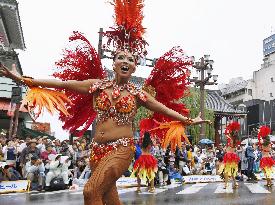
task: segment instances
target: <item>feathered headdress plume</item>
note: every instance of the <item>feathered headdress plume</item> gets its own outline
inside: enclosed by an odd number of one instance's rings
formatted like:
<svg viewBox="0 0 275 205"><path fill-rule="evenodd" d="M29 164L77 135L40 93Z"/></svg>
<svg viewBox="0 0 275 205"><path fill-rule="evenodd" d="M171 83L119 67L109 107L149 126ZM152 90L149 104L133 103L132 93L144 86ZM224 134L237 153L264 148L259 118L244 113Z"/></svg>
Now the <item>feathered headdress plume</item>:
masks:
<svg viewBox="0 0 275 205"><path fill-rule="evenodd" d="M258 142L261 147L261 145L268 146L270 143L270 139L269 134L271 133L271 129L267 126L261 126L258 133Z"/></svg>
<svg viewBox="0 0 275 205"><path fill-rule="evenodd" d="M240 124L238 122L234 121L227 125L227 126L225 130L225 134L227 138L227 146L229 146L233 140L233 146L237 146L236 145L238 141L238 137L239 137L238 133L240 129Z"/></svg>
<svg viewBox="0 0 275 205"><path fill-rule="evenodd" d="M139 57L146 55L145 46L149 44L144 40L143 35L146 29L142 25L143 18L144 18L142 10L144 6L143 0L113 0L109 1L114 7L115 13L114 15L115 25L109 29L112 29L102 34L108 38L107 45L106 45L108 49L122 50L126 50L131 51L134 55Z"/></svg>

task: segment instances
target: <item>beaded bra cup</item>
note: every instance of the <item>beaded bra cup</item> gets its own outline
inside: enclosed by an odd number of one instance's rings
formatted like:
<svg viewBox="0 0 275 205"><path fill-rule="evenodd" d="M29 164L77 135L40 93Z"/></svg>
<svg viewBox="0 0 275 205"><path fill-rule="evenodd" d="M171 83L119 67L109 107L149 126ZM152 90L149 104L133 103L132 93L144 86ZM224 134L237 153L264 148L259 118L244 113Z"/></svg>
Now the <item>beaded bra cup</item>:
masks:
<svg viewBox="0 0 275 205"><path fill-rule="evenodd" d="M132 123L132 119L135 114L137 109L136 102L136 97L138 97L141 101L146 102L147 98L144 92L139 90L131 83L124 84L123 86L119 86L112 81L105 79L93 84L90 88L89 93L93 93L98 90L101 90L100 94L96 97L95 102L95 109L98 115L97 118L97 122L105 121L111 118L116 121L118 125L127 125ZM114 87L111 95L112 99L116 100L121 95L121 91L126 90L130 93L126 96L124 96L119 100L113 104L112 103L107 92L103 90L110 87Z"/></svg>

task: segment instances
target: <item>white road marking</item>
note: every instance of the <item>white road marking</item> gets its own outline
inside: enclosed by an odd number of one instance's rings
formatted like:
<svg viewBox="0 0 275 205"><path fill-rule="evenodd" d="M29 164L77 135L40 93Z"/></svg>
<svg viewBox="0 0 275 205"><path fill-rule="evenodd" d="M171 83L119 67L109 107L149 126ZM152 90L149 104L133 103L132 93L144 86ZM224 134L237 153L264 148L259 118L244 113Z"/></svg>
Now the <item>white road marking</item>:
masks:
<svg viewBox="0 0 275 205"><path fill-rule="evenodd" d="M122 194L130 192L135 192L137 189L137 187L131 187L133 188L120 189L118 190L118 194ZM144 191L146 189L143 187L142 186L141 191Z"/></svg>
<svg viewBox="0 0 275 205"><path fill-rule="evenodd" d="M232 183L229 183L226 189L224 189L225 183L222 183L218 184L217 188L214 193L233 193Z"/></svg>
<svg viewBox="0 0 275 205"><path fill-rule="evenodd" d="M137 189L137 187L133 187L131 188L119 189L118 192L119 195L122 194L130 192L135 192ZM73 195L83 194L83 190L76 190L78 191L73 191L69 193ZM142 187L141 190L144 191L145 191L145 188Z"/></svg>
<svg viewBox="0 0 275 205"><path fill-rule="evenodd" d="M257 182L256 184L252 183L244 183L251 192L252 193L257 193L255 194L262 193L271 193L271 192L267 190L259 184Z"/></svg>
<svg viewBox="0 0 275 205"><path fill-rule="evenodd" d="M180 186L183 184L171 184L169 185L157 188L155 188L155 192L151 193L152 192L148 192L148 188L147 187L145 192L138 193L141 194L148 194L146 195L151 194L153 194L157 195L155 194L161 193L168 190L168 189L172 189Z"/></svg>
<svg viewBox="0 0 275 205"><path fill-rule="evenodd" d="M4 194L0 194L0 196L15 196L16 194L16 196L20 195L24 195L29 192L24 192L22 193L10 193Z"/></svg>
<svg viewBox="0 0 275 205"><path fill-rule="evenodd" d="M189 187L188 187L185 189L177 193L178 195L183 194L193 194L198 192L209 183L198 183L193 185Z"/></svg>
<svg viewBox="0 0 275 205"><path fill-rule="evenodd" d="M31 196L38 195L51 195L61 193L65 193L70 191L67 189L65 190L52 191L48 192L40 192L30 193Z"/></svg>
<svg viewBox="0 0 275 205"><path fill-rule="evenodd" d="M163 186L163 188L172 189L177 187L182 186L181 182L180 184L172 184L165 186Z"/></svg>
<svg viewBox="0 0 275 205"><path fill-rule="evenodd" d="M83 190L78 191L80 190L76 191L73 191L68 193L74 195L83 194Z"/></svg>

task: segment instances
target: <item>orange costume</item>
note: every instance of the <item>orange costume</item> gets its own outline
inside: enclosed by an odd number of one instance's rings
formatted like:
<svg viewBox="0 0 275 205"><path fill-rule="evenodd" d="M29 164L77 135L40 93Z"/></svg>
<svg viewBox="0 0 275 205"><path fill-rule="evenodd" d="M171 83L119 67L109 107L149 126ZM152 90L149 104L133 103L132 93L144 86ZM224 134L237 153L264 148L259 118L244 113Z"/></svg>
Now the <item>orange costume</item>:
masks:
<svg viewBox="0 0 275 205"><path fill-rule="evenodd" d="M271 146L270 139L269 135L271 131L269 127L265 126L261 126L258 133L258 138L259 146L261 147L262 151L262 156L263 156L260 161L260 167L263 171L265 175L267 182L267 186L272 186L271 180L272 174L273 172L274 174L273 166L275 165L275 161L273 159L270 154L271 150Z"/></svg>
<svg viewBox="0 0 275 205"><path fill-rule="evenodd" d="M96 122L98 123L106 120L110 118L117 122L118 126L122 125L131 124L136 113L137 108L136 104L137 98L140 100L145 102L147 100L146 96L143 91L138 90L132 83L125 84L124 86L117 86L114 81L105 79L92 85L89 91L92 94L99 90L99 92L95 100L95 110L97 111L97 115ZM135 147L133 138L123 138L115 141L104 144L100 144L94 141L92 141L91 159L92 163L98 162L108 154L114 150L115 150L121 145L126 147L130 146L133 151L135 151ZM127 96L123 97L113 105L112 104L107 93L104 89L113 87L112 98L116 99L120 96L120 92L125 89L131 93Z"/></svg>
<svg viewBox="0 0 275 205"><path fill-rule="evenodd" d="M148 179L150 181L154 180L155 176L155 172L156 173L158 169L157 162L156 158L150 154L145 154L143 153L135 162L133 167L133 171L132 175L138 174L140 179L144 180L145 181ZM151 145L147 148L150 150Z"/></svg>
<svg viewBox="0 0 275 205"><path fill-rule="evenodd" d="M63 128L81 137L96 119L97 125L101 125L110 119L117 123L117 126L131 128L137 109L137 102L141 105L147 103L147 94L136 88L131 82L118 86L115 80L109 80L105 78L106 74L101 63L101 59L92 45L80 32L75 31L69 40L75 43L75 48L64 50L63 58L56 63L57 69L53 76L63 81L78 81L93 82L88 92L76 92L71 87L66 89L60 86L51 86L57 90L42 88L46 84L36 86L32 79L28 77L23 77L21 82L30 88L22 105L27 105L29 110L33 115L34 120L41 114L43 107L52 113L57 110L60 115L60 120L64 122ZM135 148L131 133L114 141L106 139L104 144L93 140L90 161L92 175L85 186L83 192L85 205L120 204L115 181L128 169L134 155ZM189 69L193 63L191 59L186 57L181 47L174 47L156 61L150 76L144 86L150 87L155 91L155 100L182 115L188 115L189 111L179 101L184 95L188 85ZM114 6L115 14L115 25L102 34L108 39L103 51L114 51L114 56L120 52L129 52L133 56L135 67L140 57L144 58L147 54L145 47L147 43L142 36L146 29L142 25L143 16L142 9L144 5L142 0L111 0L110 3ZM184 126L181 121L172 121L163 115L155 113L153 119L163 123L151 127L165 135L162 145L166 147L171 143L172 150L181 144L181 136L187 138L184 134ZM148 156L144 156L139 160L141 169L155 170L156 160ZM150 171L146 175L151 179L154 173ZM121 97L121 92L127 92L126 96ZM143 159L150 158L147 165ZM162 129L168 130L167 134L162 133ZM193 120L189 120L186 125L191 124ZM130 68L126 66L126 74ZM107 127L102 126L103 131ZM114 129L119 127L113 126Z"/></svg>
<svg viewBox="0 0 275 205"><path fill-rule="evenodd" d="M225 134L227 138L227 149L226 154L225 154L223 159L223 163L219 169L219 172L224 174L225 180L225 187L223 188L227 188L229 178L232 178L233 182L234 183L233 188L237 188L239 186L238 185L235 178L238 172L238 164L240 160L240 159L236 153L236 146L238 142L238 132L240 129L240 124L237 122L235 122L234 121L227 125L225 132Z"/></svg>

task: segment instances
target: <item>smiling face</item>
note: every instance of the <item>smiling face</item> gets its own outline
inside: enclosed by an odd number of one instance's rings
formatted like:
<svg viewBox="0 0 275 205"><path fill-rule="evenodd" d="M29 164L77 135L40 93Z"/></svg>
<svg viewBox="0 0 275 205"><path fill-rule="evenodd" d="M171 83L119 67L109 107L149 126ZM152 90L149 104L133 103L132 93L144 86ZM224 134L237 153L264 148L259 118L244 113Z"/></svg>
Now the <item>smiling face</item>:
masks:
<svg viewBox="0 0 275 205"><path fill-rule="evenodd" d="M134 73L136 69L136 64L134 56L129 52L125 51L121 51L117 53L114 59L114 64L113 62L114 70L119 77L124 78L130 78L132 73Z"/></svg>

